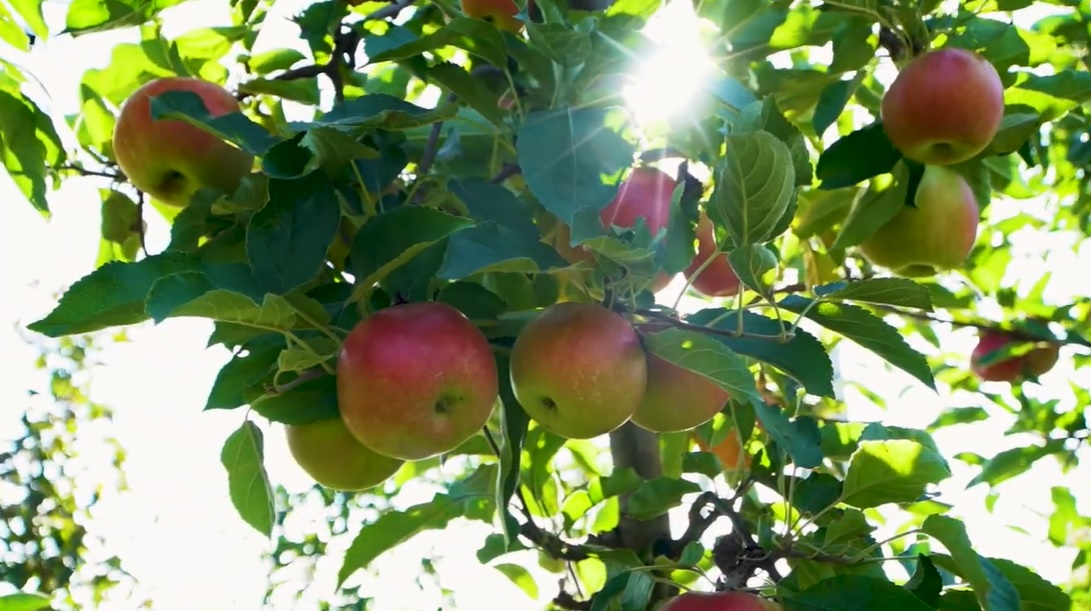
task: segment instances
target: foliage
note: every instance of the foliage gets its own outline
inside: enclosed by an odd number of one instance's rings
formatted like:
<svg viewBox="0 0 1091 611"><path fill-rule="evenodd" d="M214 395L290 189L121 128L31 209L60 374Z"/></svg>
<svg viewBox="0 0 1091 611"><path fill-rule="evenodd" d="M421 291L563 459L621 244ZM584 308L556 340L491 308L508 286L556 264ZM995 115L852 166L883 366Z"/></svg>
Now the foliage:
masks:
<svg viewBox="0 0 1091 611"><path fill-rule="evenodd" d="M520 35L462 15L456 2L314 2L294 17L303 46L254 53L269 2L232 1L232 23L167 39L155 24L160 11L178 2L77 2L69 6L65 34L77 36L140 24L141 42L118 45L109 65L83 74L79 115L48 118L10 63L0 87L4 164L31 204L46 214L54 181L81 174L102 176L103 245L98 268L73 286L31 330L53 338L178 317L202 317L216 324L209 343L234 350L209 393L206 409L246 409L226 463L241 521L272 537L287 507L261 466L265 431L329 416L337 404L331 374L341 340L360 318L393 303L438 300L457 306L489 336L506 380L506 349L537 310L562 300L592 300L624 313L643 331L648 349L731 390L730 406L698 432L708 440L739 430L752 463L745 473L726 473L711 454L692 451L688 434L651 435L628 424L611 434L609 460L597 443L560 439L532 423L506 387L493 422L456 452L467 459L464 474L441 482L431 499L405 507L385 501L407 477L429 477L439 460L410 464L381 491L352 500L366 506L337 576L339 586L413 535L465 519L495 528L476 556L525 586L530 575L502 562L505 554L531 547L570 567L554 605L574 609L645 609L682 587L756 587L791 611L822 608L973 609L1067 608L1091 583L1048 584L1028 566L979 554L935 486L949 478L953 459L981 466L978 482L995 485L1050 456L1070 465L1089 434L1087 390L1073 387L1067 401L1042 402L1020 385L981 388L964 363L946 363L940 333L957 326L1007 330L1022 339L1067 344L1065 358L1084 364L1089 301L1047 305L1048 273L1028 287L1015 281L1013 236L1028 230L1040 236L1089 231L1088 22L1087 3L975 0L952 8L930 0L816 2L716 0L694 4L709 28L703 35L717 58L714 73L688 118L659 127L634 123L614 84L653 43L638 31L661 3L623 0L588 13L543 0ZM903 205L911 205L920 169L893 149L877 120L884 84L878 71L934 44L978 50L996 66L1006 87L1004 124L987 150L956 168L971 184L984 212L976 246L962 269L927 280L898 279L868 265L853 249ZM194 96L167 93L152 103L157 116L195 123L260 158L260 167L233 193L200 192L185 209L147 208L116 166L110 138L118 106L141 84L159 76L189 75L224 84L236 64L246 76L232 83L244 112L213 118ZM980 392L989 406L947 410L931 430L1007 413L1016 416L1011 431L1035 434L1041 445L988 456L947 456L926 430L847 422L828 350L847 338L947 399L956 391ZM685 314L644 289L659 272L679 273L694 255L693 239L659 239L642 226L604 229L596 218L636 159L650 162L683 158L668 236L693 236L699 202L748 291ZM1088 544L1072 492L1057 488L1050 535L1054 543L1081 546L1073 575L1086 574ZM18 17L3 15L7 43L27 48L26 30L47 37L38 2L13 2ZM172 221L170 245L160 252L142 252L140 216L154 212ZM595 256L595 264L571 264L556 251L558 223ZM1033 6L1057 9L1027 28L1012 25L1010 12ZM1040 215L1008 215L1008 203L1040 196ZM665 527L665 514L680 507L690 521L678 539ZM732 534L710 543L704 533L718 517L731 522ZM57 135L62 126L75 132L79 147L69 151ZM290 121L288 101L313 109L313 115ZM882 524L901 524L892 540L875 536ZM292 553L323 554L312 541Z"/></svg>

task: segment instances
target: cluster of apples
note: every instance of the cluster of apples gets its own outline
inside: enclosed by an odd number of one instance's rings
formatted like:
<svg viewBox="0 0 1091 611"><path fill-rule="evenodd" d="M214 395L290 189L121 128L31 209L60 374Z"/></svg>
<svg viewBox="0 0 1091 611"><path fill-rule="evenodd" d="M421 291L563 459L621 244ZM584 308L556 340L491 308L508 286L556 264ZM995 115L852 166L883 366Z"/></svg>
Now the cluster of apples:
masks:
<svg viewBox="0 0 1091 611"><path fill-rule="evenodd" d="M915 207L905 206L889 221L859 246L860 252L871 262L904 277L924 277L961 266L968 256L976 239L980 210L971 185L950 166L970 160L986 149L999 129L1004 112L1004 87L994 66L986 59L968 50L950 47L927 52L908 61L881 100L881 119L884 130L891 142L906 158L924 165L925 169L915 197Z"/></svg>
<svg viewBox="0 0 1091 611"><path fill-rule="evenodd" d="M667 230L671 214L672 198L677 182L673 177L653 166L636 166L619 186L618 192L610 203L600 211L600 220L604 229L613 226L623 229L632 229L641 218L653 236ZM693 289L706 296L725 297L736 295L741 287L740 280L731 266L725 253L718 252L712 222L702 209L696 227L697 253L682 273L690 282ZM586 262L594 264L594 255L583 247L570 246L571 229L562 223L557 226L553 239L553 247L570 263ZM669 284L671 277L661 272L650 284L650 290L657 293Z"/></svg>

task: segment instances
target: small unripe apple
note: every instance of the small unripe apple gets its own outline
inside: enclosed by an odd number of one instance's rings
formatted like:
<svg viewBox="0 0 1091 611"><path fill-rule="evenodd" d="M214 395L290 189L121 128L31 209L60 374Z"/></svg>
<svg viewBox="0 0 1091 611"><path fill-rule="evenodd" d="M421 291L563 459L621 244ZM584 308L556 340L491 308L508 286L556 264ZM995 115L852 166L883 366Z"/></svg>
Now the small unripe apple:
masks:
<svg viewBox="0 0 1091 611"><path fill-rule="evenodd" d="M992 381L1014 382L1024 377L1037 377L1045 374L1055 366L1059 357L1059 345L1051 343L1038 347L1022 354L986 364L981 363L991 354L1007 348L1022 341L1002 332L987 330L981 333L978 344L971 353L971 370L983 380Z"/></svg>
<svg viewBox="0 0 1091 611"><path fill-rule="evenodd" d="M113 135L113 147L118 165L132 184L163 204L179 207L187 205L191 196L201 188L212 188L227 194L233 193L243 178L252 170L254 159L252 155L191 124L179 120L167 119L153 120L150 108L152 98L169 91L190 91L200 96L212 117L240 111L240 107L235 97L220 85L194 78L172 77L154 80L137 89L122 105Z"/></svg>
<svg viewBox="0 0 1091 611"><path fill-rule="evenodd" d="M720 411L730 398L729 393L704 376L676 365L650 352L647 356L648 370L647 385L643 400L631 419L635 425L653 432L674 432L692 429L710 420Z"/></svg>
<svg viewBox="0 0 1091 611"><path fill-rule="evenodd" d="M997 132L1004 114L1004 87L994 66L985 58L966 49L945 48L928 52L909 61L901 70L883 97L881 104L881 117L884 130L892 143L904 156L924 164L935 165L950 165L971 159L987 147Z"/></svg>
<svg viewBox="0 0 1091 611"><path fill-rule="evenodd" d="M510 376L515 396L529 416L546 429L560 436L573 439L588 439L611 432L629 420L644 397L648 374L645 354L638 335L630 323L620 315L597 304L562 302L550 306L525 326L513 344L510 356Z"/></svg>
<svg viewBox="0 0 1091 611"><path fill-rule="evenodd" d="M746 592L737 591L715 592L702 592L690 591L673 598L661 607L657 611L783 611L783 607L774 601Z"/></svg>
<svg viewBox="0 0 1091 611"><path fill-rule="evenodd" d="M525 25L522 20L515 17L520 12L513 0L461 0L462 11L466 16L491 21L500 28L516 34L521 31Z"/></svg>
<svg viewBox="0 0 1091 611"><path fill-rule="evenodd" d="M955 269L963 265L976 240L980 211L974 192L966 180L957 172L941 166L926 166L915 197L916 207L902 206L895 216L859 245L860 251L872 264L887 268L897 275L905 277L929 277L941 271Z"/></svg>
<svg viewBox="0 0 1091 611"><path fill-rule="evenodd" d="M403 465L404 461L379 454L359 443L348 430L341 418L332 418L296 425L286 425L285 430L288 448L295 462L315 481L326 488L344 491L359 491L373 487L385 481Z"/></svg>
<svg viewBox="0 0 1091 611"><path fill-rule="evenodd" d="M684 276L691 279L691 286L699 292L707 296L718 297L735 296L741 288L741 282L731 266L726 253L719 253L698 275L694 276L705 262L717 252L713 223L702 209L696 228L698 250L694 259L683 272Z"/></svg>
<svg viewBox="0 0 1091 611"><path fill-rule="evenodd" d="M372 314L356 325L344 341L337 363L337 392L342 417L353 436L363 444L379 453L404 460L420 460L451 451L482 429L490 416L498 399L499 384L498 371L491 347L483 333L456 308L441 302L416 302L387 307Z"/></svg>

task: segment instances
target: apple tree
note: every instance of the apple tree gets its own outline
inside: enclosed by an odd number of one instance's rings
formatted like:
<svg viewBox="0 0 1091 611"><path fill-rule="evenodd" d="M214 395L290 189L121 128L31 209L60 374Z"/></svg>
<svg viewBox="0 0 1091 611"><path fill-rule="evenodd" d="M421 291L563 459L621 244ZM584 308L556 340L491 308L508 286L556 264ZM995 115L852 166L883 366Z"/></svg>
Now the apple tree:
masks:
<svg viewBox="0 0 1091 611"><path fill-rule="evenodd" d="M1028 281L1017 266L1028 241L1086 240L1089 207L1088 44L1091 10L1086 2L1013 0L704 1L567 3L556 0L316 1L293 15L300 39L270 45L261 37L273 0L232 0L231 22L167 38L157 25L177 2L74 1L59 32L47 29L38 2L14 2L4 18L7 43L28 48L29 36L85 36L139 25L142 41L118 45L109 64L83 74L78 115L50 117L14 75L2 86L4 165L30 204L47 214L52 187L73 175L101 178L102 252L97 269L73 285L30 330L54 339L189 316L213 322L210 343L233 351L208 394L205 410L236 410L241 425L223 444L224 484L244 524L277 541L275 560L323 556L325 544L286 538L281 521L298 503L319 501L330 509L324 533L352 538L336 575L339 588L415 534L470 520L492 529L466 559L491 564L525 588L553 587L504 557L532 549L559 583L550 608L692 611L698 609L1063 610L1089 604L1087 520L1079 515L1080 491L1056 487L1049 536L1054 545L1079 547L1070 583L1049 583L1030 557L1015 561L981 554L941 489L959 462L980 470L974 483L996 486L1047 459L1075 466L1089 433L1087 388L1057 380L1043 396L1038 381L1061 363L1077 372L1086 361L1087 299L1055 303L1050 273ZM625 94L637 65L660 45L642 28L679 2L695 17L670 35L700 42L710 57L698 91L679 115L646 121ZM886 400L830 357L846 344L856 346L944 404L941 418L921 428L854 420L839 387L852 383L876 405ZM1036 442L989 456L944 451L934 433L1000 416ZM317 483L308 499L286 496L265 470L262 450L269 435L284 435L296 461ZM435 495L408 508L396 500L408 482L428 482ZM143 233L151 216L170 223L169 243L149 249ZM703 60L685 55L647 77L672 88L671 75ZM950 354L944 345L964 330L981 335L973 354ZM345 587L339 605L367 595Z"/></svg>

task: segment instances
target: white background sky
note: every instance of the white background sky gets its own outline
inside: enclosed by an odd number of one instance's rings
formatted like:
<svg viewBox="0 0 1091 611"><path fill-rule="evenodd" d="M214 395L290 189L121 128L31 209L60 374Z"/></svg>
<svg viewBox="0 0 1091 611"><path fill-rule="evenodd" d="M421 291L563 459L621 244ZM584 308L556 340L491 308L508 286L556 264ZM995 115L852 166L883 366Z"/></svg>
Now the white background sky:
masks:
<svg viewBox="0 0 1091 611"><path fill-rule="evenodd" d="M197 600L207 609L257 609L265 589L266 570L259 557L266 542L238 518L230 504L219 454L223 440L241 421L242 411L201 413L213 377L229 356L222 348L204 349L211 325L201 320L173 319L158 326L142 325L130 329L131 342L110 347L93 373L92 398L116 409L116 432L128 454L128 475L133 491L102 503L91 528L107 537L108 550L119 555L162 611L189 610ZM0 382L0 440L19 436L18 417L27 404L26 390L42 387L41 374L34 369L35 351L23 343L15 328L44 316L54 305L51 294L91 271L98 247L99 203L95 179L70 180L50 199L55 218L47 222L34 212L5 177L0 178L0 200L7 204L0 227L0 320L0 351L5 365ZM1047 459L1022 478L1005 483L994 514L983 513L985 487L962 491L975 472L952 460L957 475L943 487L944 501L958 504L956 514L967 522L978 551L1031 564L1053 582L1068 579L1072 550L1058 551L1044 543L1051 485L1071 486L1083 504L1084 513L1091 512L1088 468L1065 476ZM380 611L437 608L437 601L413 595L418 558L435 544L445 585L455 590L460 608L503 608L517 611L543 608L493 570L479 565L473 555L488 531L477 524L430 534L379 560L384 579L369 584ZM845 342L835 351L842 375L890 398L886 412L871 408L849 384L844 388L852 418L905 426L924 426L946 408L973 404L977 399L935 394L856 347ZM52 98L48 110L55 116L77 111L78 80L86 68L105 66L114 44L135 38L128 32L46 41L31 57L13 58L43 81ZM1024 240L1025 261L1017 264L1022 285L1049 269L1055 277L1046 299L1059 304L1074 297L1068 291L1085 286L1091 256L1084 244L1057 236L1050 259L1040 257L1041 244ZM965 450L990 455L1029 440L1001 437L1010 419L999 415L986 423L943 430L935 436L948 457ZM172 36L196 27L229 24L224 0L195 0L170 10L165 35ZM278 427L267 431L267 462L272 480L303 491L311 483L289 459ZM285 18L304 6L304 2L281 2L267 21L255 52L292 43L297 31ZM1044 378L1043 396L1064 395L1066 383L1089 384L1086 374L1076 375L1063 351L1058 367ZM962 331L945 339L944 351L963 360L973 346L973 333ZM165 245L166 226L148 210L149 248L154 252ZM329 592L340 558L332 548L325 581L314 585L317 592ZM56 29L63 21L63 5L47 4L47 20ZM556 577L538 580L543 601L555 593ZM313 604L282 602L276 609L313 609ZM1006 525L1018 525L1028 532L1022 535ZM110 609L128 609L123 601Z"/></svg>

